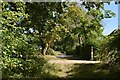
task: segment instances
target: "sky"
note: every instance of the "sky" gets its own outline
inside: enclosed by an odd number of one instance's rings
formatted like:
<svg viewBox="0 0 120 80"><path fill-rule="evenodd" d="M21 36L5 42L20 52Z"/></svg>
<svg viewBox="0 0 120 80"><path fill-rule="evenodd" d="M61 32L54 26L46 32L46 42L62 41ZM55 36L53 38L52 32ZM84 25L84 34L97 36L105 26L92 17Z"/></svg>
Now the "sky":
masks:
<svg viewBox="0 0 120 80"><path fill-rule="evenodd" d="M118 25L120 29L120 3L118 6Z"/></svg>
<svg viewBox="0 0 120 80"><path fill-rule="evenodd" d="M111 18L102 20L102 25L103 23L104 29L103 34L106 35L110 34L113 30L118 28L118 5L117 5L113 2L112 1L110 5L106 4L104 5L105 9L111 10L112 12L116 13L116 16Z"/></svg>

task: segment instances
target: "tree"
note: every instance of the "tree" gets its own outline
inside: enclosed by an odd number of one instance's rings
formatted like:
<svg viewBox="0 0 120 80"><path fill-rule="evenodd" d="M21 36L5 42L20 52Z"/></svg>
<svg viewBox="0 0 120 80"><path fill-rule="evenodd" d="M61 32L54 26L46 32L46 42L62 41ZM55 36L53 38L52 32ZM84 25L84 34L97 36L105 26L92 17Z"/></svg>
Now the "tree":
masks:
<svg viewBox="0 0 120 80"><path fill-rule="evenodd" d="M26 11L29 15L30 18L29 18L31 22L30 25L31 28L34 28L32 29L38 31L39 39L40 46L42 47L42 54L45 55L48 48L48 47L52 46L53 43L60 39L59 34L60 30L61 32L62 26L57 23L58 20L61 13L62 13L64 6L65 8L65 3L44 3L46 2L38 3L34 2L32 3L26 3L27 8L26 8L27 10Z"/></svg>
<svg viewBox="0 0 120 80"><path fill-rule="evenodd" d="M64 35L64 36L60 42L56 42L59 43L58 46L61 45L67 53L71 53L67 50L73 50L70 48L74 47L73 51L75 48L75 46L81 46L90 45L94 46L95 50L99 50L97 49L100 48L101 43L102 45L101 39L104 38L102 33L103 29L104 29L102 23L101 25L101 20L105 18L110 18L116 15L114 14L116 13L110 12L112 11L106 10L104 8L104 3L100 2L84 2L80 5L82 6L79 6L75 3L69 3L66 5L70 5L66 8L65 8L61 16L60 15L59 23L64 26L67 31L66 35ZM73 55L75 51L76 54L75 50L73 53L72 51ZM78 38L76 37L77 35L78 37ZM78 50L77 54L79 52Z"/></svg>
<svg viewBox="0 0 120 80"><path fill-rule="evenodd" d="M35 39L34 35L33 35L28 32L27 33L25 32L26 28L27 27L22 26L22 24L21 23L28 18L28 14L26 13L25 12L25 3L23 2L16 2L18 3L10 2L3 2L2 5L2 17L1 24L2 22L2 27L0 27L2 32L2 51L2 72L3 76L1 77L5 78L14 77L14 78L23 77L34 77L41 74L41 71L43 66L45 62L43 58L40 57L36 54L38 50L38 48L35 43L34 43L36 39ZM40 71L38 74L38 70Z"/></svg>
<svg viewBox="0 0 120 80"><path fill-rule="evenodd" d="M117 29L113 31L109 36L108 50L108 54L110 59L110 63L112 61L115 66L116 65L120 64L119 62L120 58L120 46L118 45L120 40L120 30L118 29ZM114 64L114 63L115 63L116 64Z"/></svg>

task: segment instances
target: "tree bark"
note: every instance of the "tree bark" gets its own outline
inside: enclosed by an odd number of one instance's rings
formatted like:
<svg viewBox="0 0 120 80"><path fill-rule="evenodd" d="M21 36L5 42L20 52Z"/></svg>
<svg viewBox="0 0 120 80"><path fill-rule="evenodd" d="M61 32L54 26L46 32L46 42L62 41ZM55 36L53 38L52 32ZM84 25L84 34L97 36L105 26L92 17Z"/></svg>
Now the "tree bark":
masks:
<svg viewBox="0 0 120 80"><path fill-rule="evenodd" d="M93 46L91 46L91 60L93 60L93 53L94 55L93 50Z"/></svg>
<svg viewBox="0 0 120 80"><path fill-rule="evenodd" d="M78 36L79 41L79 45L82 45L82 37L80 37Z"/></svg>
<svg viewBox="0 0 120 80"><path fill-rule="evenodd" d="M44 50L43 51L43 55L46 55L46 53L48 49L48 44L46 44Z"/></svg>
<svg viewBox="0 0 120 80"><path fill-rule="evenodd" d="M42 47L42 55L46 55L46 53L48 49L48 44L43 44Z"/></svg>

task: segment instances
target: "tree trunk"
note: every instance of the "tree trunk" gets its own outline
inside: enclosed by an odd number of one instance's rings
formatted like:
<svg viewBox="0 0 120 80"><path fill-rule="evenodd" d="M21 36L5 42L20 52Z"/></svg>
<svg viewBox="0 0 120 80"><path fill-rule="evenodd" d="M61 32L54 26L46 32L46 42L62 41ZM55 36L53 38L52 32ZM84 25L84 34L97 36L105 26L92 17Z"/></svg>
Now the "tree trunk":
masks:
<svg viewBox="0 0 120 80"><path fill-rule="evenodd" d="M81 45L81 41L80 37L78 37L79 41L79 45Z"/></svg>
<svg viewBox="0 0 120 80"><path fill-rule="evenodd" d="M91 46L91 60L93 60L93 53L94 55L93 50L93 46Z"/></svg>
<svg viewBox="0 0 120 80"><path fill-rule="evenodd" d="M45 55L46 55L46 53L48 49L48 44L43 44L42 47L42 54Z"/></svg>
<svg viewBox="0 0 120 80"><path fill-rule="evenodd" d="M41 45L42 49L41 53L42 53L43 56L44 54L45 45L43 41L42 41Z"/></svg>
<svg viewBox="0 0 120 80"><path fill-rule="evenodd" d="M79 45L82 45L82 37L80 37L78 36L79 41Z"/></svg>
<svg viewBox="0 0 120 80"><path fill-rule="evenodd" d="M46 53L48 49L48 45L47 43L43 51L43 55L46 55Z"/></svg>

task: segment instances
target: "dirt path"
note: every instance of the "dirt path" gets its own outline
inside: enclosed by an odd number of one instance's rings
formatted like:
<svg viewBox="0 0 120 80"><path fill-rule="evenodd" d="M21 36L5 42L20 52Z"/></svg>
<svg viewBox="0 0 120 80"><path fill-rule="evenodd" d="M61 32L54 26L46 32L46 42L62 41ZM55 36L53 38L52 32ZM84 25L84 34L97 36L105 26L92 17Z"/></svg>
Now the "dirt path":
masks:
<svg viewBox="0 0 120 80"><path fill-rule="evenodd" d="M70 71L74 66L74 64L97 64L102 62L100 61L93 61L87 60L89 61L85 60L70 60L54 57L56 56L48 56L50 55L46 56L46 58L49 58L48 63L53 64L57 64L59 68L61 71L58 71L58 75L60 78L64 78L62 79L65 80L69 77L70 73L71 75Z"/></svg>
<svg viewBox="0 0 120 80"><path fill-rule="evenodd" d="M92 61L80 60L49 60L49 63L53 63L64 64L97 64L102 62L100 61Z"/></svg>
<svg viewBox="0 0 120 80"><path fill-rule="evenodd" d="M68 73L68 65L62 65L61 68L62 72L61 73L62 76L61 77L66 79L68 75L67 71Z"/></svg>
<svg viewBox="0 0 120 80"><path fill-rule="evenodd" d="M69 76L71 69L72 67L73 69L72 65L73 66L72 64L57 64L57 68L58 66L60 71L59 71L56 73L60 79L61 78L63 79L61 80L66 80ZM57 63L52 63L55 64Z"/></svg>
<svg viewBox="0 0 120 80"><path fill-rule="evenodd" d="M60 66L58 67L62 70L60 71L59 72L60 75L58 76L61 78L63 78L63 80L67 80L67 79L71 73L71 70L74 66L74 64L97 64L102 62L98 61L92 61L78 60L49 60L48 62L52 64L56 64Z"/></svg>

